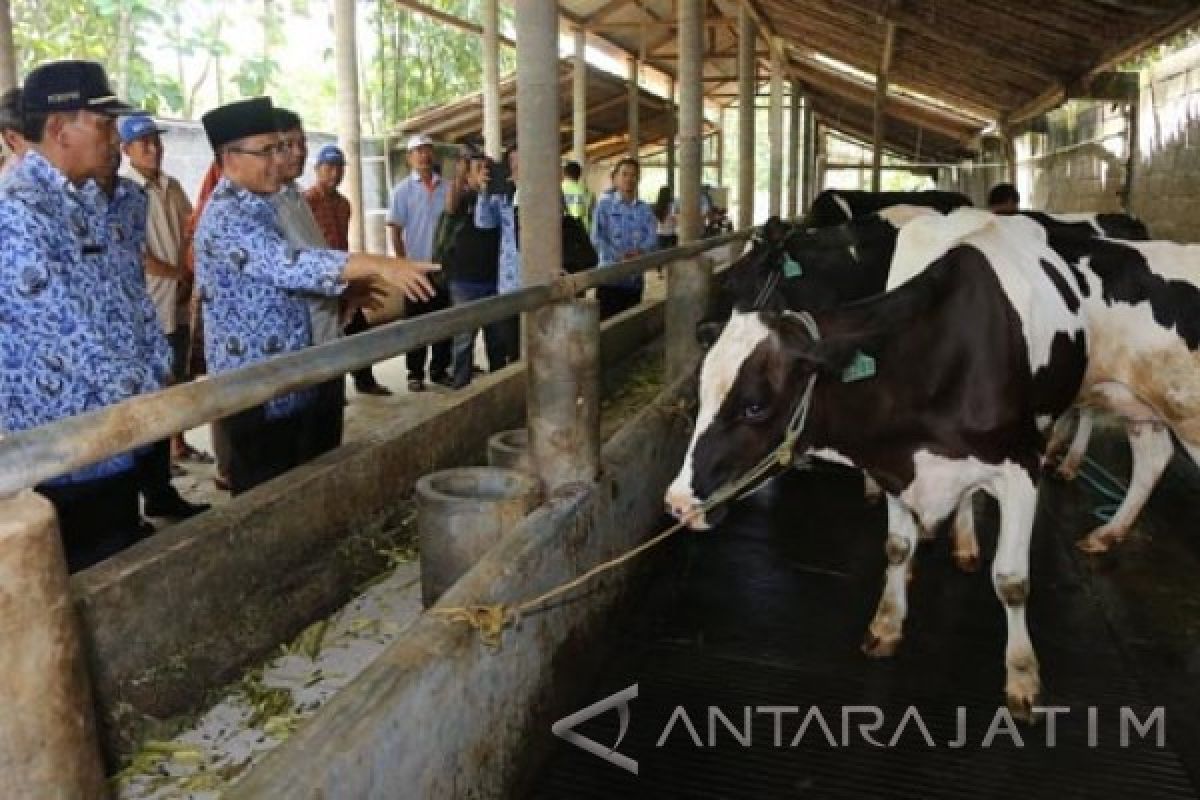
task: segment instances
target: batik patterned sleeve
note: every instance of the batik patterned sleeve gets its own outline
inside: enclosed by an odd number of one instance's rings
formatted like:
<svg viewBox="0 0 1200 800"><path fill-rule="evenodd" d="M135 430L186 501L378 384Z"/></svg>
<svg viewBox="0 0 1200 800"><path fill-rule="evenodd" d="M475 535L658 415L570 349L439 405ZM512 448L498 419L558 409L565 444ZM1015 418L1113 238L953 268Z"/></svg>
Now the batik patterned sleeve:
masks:
<svg viewBox="0 0 1200 800"><path fill-rule="evenodd" d="M284 237L278 225L274 210L264 201L254 202L214 202L210 211L213 215L202 246L213 249L212 256L225 258L246 275L284 290L314 293L330 296L341 294L346 285L342 277L349 255L339 250L293 247Z"/></svg>
<svg viewBox="0 0 1200 800"><path fill-rule="evenodd" d="M594 217L594 222L592 234L592 240L598 255L600 265L608 265L616 263L619 259L612 245L610 234L611 226L609 196L607 195L601 198L597 204Z"/></svg>
<svg viewBox="0 0 1200 800"><path fill-rule="evenodd" d="M475 206L474 219L476 227L486 229L495 229L501 224L501 213L499 208L500 198L494 195L481 194Z"/></svg>

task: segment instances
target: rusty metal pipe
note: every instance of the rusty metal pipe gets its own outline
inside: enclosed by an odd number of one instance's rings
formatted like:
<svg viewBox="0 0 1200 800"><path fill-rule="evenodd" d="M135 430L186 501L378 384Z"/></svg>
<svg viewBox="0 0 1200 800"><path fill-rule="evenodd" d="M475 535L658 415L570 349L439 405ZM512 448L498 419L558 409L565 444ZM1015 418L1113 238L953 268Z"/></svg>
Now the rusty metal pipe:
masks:
<svg viewBox="0 0 1200 800"><path fill-rule="evenodd" d="M210 378L131 398L121 403L30 430L11 433L0 439L0 497L114 455L259 404L278 394L331 379L441 339L553 303L570 300L586 290L684 258L691 258L708 250L748 238L753 231L742 231L560 278L555 281L413 319L401 321L328 344L305 349Z"/></svg>

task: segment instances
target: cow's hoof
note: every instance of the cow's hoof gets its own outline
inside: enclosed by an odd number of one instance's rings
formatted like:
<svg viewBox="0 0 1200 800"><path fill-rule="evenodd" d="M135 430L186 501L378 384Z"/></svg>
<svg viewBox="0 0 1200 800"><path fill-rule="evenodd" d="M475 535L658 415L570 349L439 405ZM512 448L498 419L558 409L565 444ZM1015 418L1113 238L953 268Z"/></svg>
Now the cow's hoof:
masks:
<svg viewBox="0 0 1200 800"><path fill-rule="evenodd" d="M953 552L953 559L959 570L965 573L974 573L978 571L980 567L980 556L978 552L971 551L969 552Z"/></svg>
<svg viewBox="0 0 1200 800"><path fill-rule="evenodd" d="M890 634L883 637L868 629L861 647L863 653L870 658L890 658L895 654L902 640L902 636L898 634Z"/></svg>
<svg viewBox="0 0 1200 800"><path fill-rule="evenodd" d="M1118 545L1125 537L1125 532L1108 529L1103 527L1096 530L1076 543L1077 548L1082 552L1093 555L1098 555L1108 552L1114 545Z"/></svg>
<svg viewBox="0 0 1200 800"><path fill-rule="evenodd" d="M1062 479L1068 481L1074 481L1078 475L1081 464L1079 459L1067 458L1059 464L1056 470L1056 474Z"/></svg>
<svg viewBox="0 0 1200 800"><path fill-rule="evenodd" d="M1006 706L1014 720L1031 725L1036 724L1042 715L1034 711L1040 704L1040 689L1036 687L1032 691L1012 690L1006 691Z"/></svg>

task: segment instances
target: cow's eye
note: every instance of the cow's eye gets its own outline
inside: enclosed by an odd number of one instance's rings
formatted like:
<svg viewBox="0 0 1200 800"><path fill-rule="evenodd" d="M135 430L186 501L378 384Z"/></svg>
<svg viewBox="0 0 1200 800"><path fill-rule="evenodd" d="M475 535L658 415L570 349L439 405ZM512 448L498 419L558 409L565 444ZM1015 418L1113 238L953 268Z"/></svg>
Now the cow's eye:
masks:
<svg viewBox="0 0 1200 800"><path fill-rule="evenodd" d="M742 411L742 418L748 421L754 421L761 420L766 414L767 409L764 405L753 403L745 405Z"/></svg>

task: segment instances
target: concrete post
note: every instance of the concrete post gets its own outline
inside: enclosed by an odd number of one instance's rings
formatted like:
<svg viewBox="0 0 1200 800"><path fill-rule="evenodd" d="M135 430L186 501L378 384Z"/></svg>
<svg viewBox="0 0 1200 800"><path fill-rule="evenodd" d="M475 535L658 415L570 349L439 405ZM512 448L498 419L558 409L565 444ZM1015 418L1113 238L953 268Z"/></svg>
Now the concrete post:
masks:
<svg viewBox="0 0 1200 800"><path fill-rule="evenodd" d="M0 780L5 798L101 798L109 796L98 746L90 684L71 596L61 540L53 507L46 499L29 490L0 501L0 695L4 700L0 721Z"/></svg>
<svg viewBox="0 0 1200 800"><path fill-rule="evenodd" d="M582 167L586 167L587 121L587 75L586 52L586 31L582 28L575 30L574 45L572 101L573 99L573 157ZM497 0L487 0L493 3Z"/></svg>
<svg viewBox="0 0 1200 800"><path fill-rule="evenodd" d="M676 186L677 163L676 152L677 141L676 137L678 121L676 112L677 94L677 83L672 77L669 81L668 108L668 132L666 149L667 171L667 184L670 188L674 197Z"/></svg>
<svg viewBox="0 0 1200 800"><path fill-rule="evenodd" d="M756 62L755 53L756 29L746 4L740 4L738 14L738 180L737 195L738 205L737 228L742 229L752 226L754 217L755 159L755 126Z"/></svg>
<svg viewBox="0 0 1200 800"><path fill-rule="evenodd" d="M826 149L827 142L825 126L818 124L816 130L814 148L814 199L823 189L825 183L827 154Z"/></svg>
<svg viewBox="0 0 1200 800"><path fill-rule="evenodd" d="M702 161L702 111L703 0L679 0L679 83L681 99L680 152L681 169L680 216L680 242L685 243L696 240L701 235L700 200ZM693 369L701 352L695 336L696 323L706 314L711 275L705 261L694 259L672 263L668 269L668 288L665 313L665 356L668 381L672 381Z"/></svg>
<svg viewBox="0 0 1200 800"><path fill-rule="evenodd" d="M639 79L640 63L637 57L630 57L628 64L627 84L628 102L628 156L637 159L640 151Z"/></svg>
<svg viewBox="0 0 1200 800"><path fill-rule="evenodd" d="M334 0L335 53L337 78L337 131L339 142L346 156L345 189L352 211L349 239L351 252L363 250L365 230L365 209L362 186L361 135L360 127L355 6L354 0Z"/></svg>
<svg viewBox="0 0 1200 800"><path fill-rule="evenodd" d="M724 116L724 109L719 113L718 127L715 133L716 141L716 158L717 166L716 185L721 186L725 186L725 137Z"/></svg>
<svg viewBox="0 0 1200 800"><path fill-rule="evenodd" d="M528 375L527 408L531 458L534 469L548 495L569 484L593 482L598 477L601 451L599 419L599 345L600 331L598 306L595 301L585 299L545 307L531 314L527 342L529 364Z"/></svg>
<svg viewBox="0 0 1200 800"><path fill-rule="evenodd" d="M13 36L10 4L10 0L0 0L0 93L18 86L16 54Z"/></svg>
<svg viewBox="0 0 1200 800"><path fill-rule="evenodd" d="M774 36L770 41L771 64L768 136L769 142L769 193L768 216L779 216L782 212L783 177L783 70L782 43Z"/></svg>
<svg viewBox="0 0 1200 800"><path fill-rule="evenodd" d="M498 160L502 157L503 148L500 103L499 76L499 27L498 0L483 0L482 16L483 82L483 106L485 151L489 157Z"/></svg>
<svg viewBox="0 0 1200 800"><path fill-rule="evenodd" d="M548 306L526 316L527 408L532 463L548 494L568 483L595 480L599 459L598 312L593 302L580 301ZM553 0L522 0L516 18L518 53L517 76L517 129L520 152L518 179L521 230L520 252L522 281L526 286L552 281L559 275L562 263L560 177L558 31L558 4Z"/></svg>
<svg viewBox="0 0 1200 800"><path fill-rule="evenodd" d="M797 218L800 200L800 163L803 152L801 138L801 103L799 82L792 80L790 86L791 100L789 108L789 125L790 133L788 139L788 169L786 214L788 219Z"/></svg>

